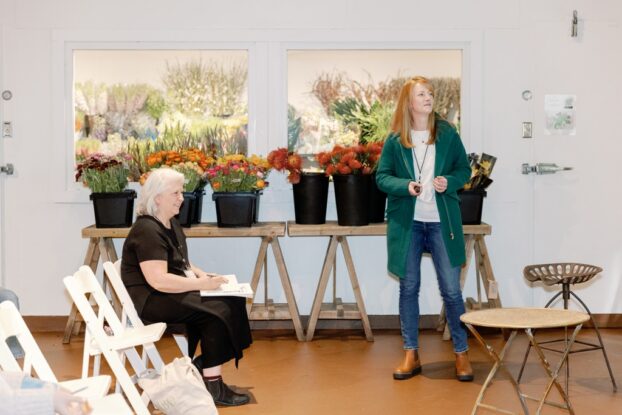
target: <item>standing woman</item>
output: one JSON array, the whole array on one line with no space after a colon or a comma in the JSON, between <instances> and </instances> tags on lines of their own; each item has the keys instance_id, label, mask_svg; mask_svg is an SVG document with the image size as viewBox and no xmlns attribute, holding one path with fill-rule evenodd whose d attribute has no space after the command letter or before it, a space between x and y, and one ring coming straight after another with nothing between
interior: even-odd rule
<instances>
[{"instance_id":1,"label":"standing woman","mask_svg":"<svg viewBox=\"0 0 622 415\"><path fill-rule=\"evenodd\" d=\"M249 403L249 395L234 392L222 380L222 364L234 358L236 367L244 349L252 343L251 335L244 298L227 296L219 297L200 297L199 290L216 289L227 280L223 277L206 272L189 262L185 236L176 218L183 200L184 175L169 168L161 168L151 172L143 187L137 202L137 220L132 227L123 247L121 271L123 281L142 320L149 322L186 323L189 340L188 354L192 357L199 341L202 354L192 362L202 370L205 385L217 405L232 406Z\"/></svg>"},{"instance_id":2,"label":"standing woman","mask_svg":"<svg viewBox=\"0 0 622 415\"><path fill-rule=\"evenodd\" d=\"M388 270L400 279L399 309L405 354L403 361L394 371L393 377L400 380L410 378L422 372L418 352L419 305L418 301L421 278L421 259L424 252L431 253L451 335L456 358L456 378L461 381L473 381L472 369L467 354L467 333L459 318L465 311L460 284L461 265L465 262L465 247L457 192L470 178L470 167L460 138L454 127L433 112L434 91L430 81L423 77L416 77L407 81L400 91L399 100L392 121L391 133L385 143L378 167L376 180L379 188L388 194L387 221Z\"/></svg>"}]
</instances>

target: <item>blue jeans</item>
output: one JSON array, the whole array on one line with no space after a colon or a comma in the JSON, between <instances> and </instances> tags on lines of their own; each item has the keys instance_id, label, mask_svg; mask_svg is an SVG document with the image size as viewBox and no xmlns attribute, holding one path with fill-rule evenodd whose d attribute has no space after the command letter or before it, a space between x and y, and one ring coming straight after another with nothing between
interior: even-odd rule
<instances>
[{"instance_id":1,"label":"blue jeans","mask_svg":"<svg viewBox=\"0 0 622 415\"><path fill-rule=\"evenodd\" d=\"M455 352L459 353L468 350L466 329L459 319L465 311L460 285L460 266L452 267L443 240L440 222L427 222L413 221L412 230L412 236L406 264L406 274L400 281L399 311L400 315L402 336L404 341L404 349L418 349L418 334L420 313L418 304L421 278L421 259L424 252L431 253L441 294L445 307L447 319Z\"/></svg>"},{"instance_id":2,"label":"blue jeans","mask_svg":"<svg viewBox=\"0 0 622 415\"><path fill-rule=\"evenodd\" d=\"M15 358L21 358L24 356L24 352L14 335L6 339L8 345ZM19 310L19 303L17 295L12 291L4 288L0 288L0 303L6 301L10 301L14 303ZM0 339L2 342L4 339Z\"/></svg>"}]
</instances>

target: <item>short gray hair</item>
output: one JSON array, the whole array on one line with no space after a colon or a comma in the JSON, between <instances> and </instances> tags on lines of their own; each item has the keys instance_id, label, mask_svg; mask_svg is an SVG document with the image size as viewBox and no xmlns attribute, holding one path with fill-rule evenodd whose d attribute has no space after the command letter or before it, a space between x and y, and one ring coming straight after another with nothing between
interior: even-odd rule
<instances>
[{"instance_id":1,"label":"short gray hair","mask_svg":"<svg viewBox=\"0 0 622 415\"><path fill-rule=\"evenodd\" d=\"M137 202L136 212L137 216L144 215L148 215L155 216L157 213L157 206L155 202L155 197L166 191L169 186L179 183L179 184L183 185L184 181L184 175L170 168L160 168L151 171L140 192Z\"/></svg>"}]
</instances>

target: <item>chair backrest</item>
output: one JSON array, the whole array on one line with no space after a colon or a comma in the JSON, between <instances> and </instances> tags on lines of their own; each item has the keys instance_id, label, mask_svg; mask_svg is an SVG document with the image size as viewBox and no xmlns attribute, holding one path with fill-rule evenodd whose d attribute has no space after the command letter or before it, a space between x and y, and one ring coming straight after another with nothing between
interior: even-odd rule
<instances>
[{"instance_id":1,"label":"chair backrest","mask_svg":"<svg viewBox=\"0 0 622 415\"><path fill-rule=\"evenodd\" d=\"M122 357L126 355L136 376L141 375L147 369L135 349L136 344L128 340L125 344L123 340L125 329L92 271L88 266L83 266L72 276L68 276L63 279L64 284L78 310L82 316L86 325L85 346L91 348L91 338L102 353L134 410L138 414L149 414L147 407L149 400L146 394L140 394L136 388L133 380L126 368ZM94 300L98 308L98 313L96 314L88 298ZM108 335L103 328L106 323L111 329L114 335Z\"/></svg>"},{"instance_id":2,"label":"chair backrest","mask_svg":"<svg viewBox=\"0 0 622 415\"><path fill-rule=\"evenodd\" d=\"M121 261L120 259L113 263L106 260L103 265L105 275L113 289L122 306L122 311L121 322L125 325L129 323L132 327L140 327L144 325L136 310L133 302L122 280L120 271ZM188 356L188 342L185 335L181 334L173 334L174 339L178 345L180 350L184 356Z\"/></svg>"},{"instance_id":3,"label":"chair backrest","mask_svg":"<svg viewBox=\"0 0 622 415\"><path fill-rule=\"evenodd\" d=\"M122 312L121 321L123 325L127 325L128 323L133 327L139 327L144 325L136 310L133 302L120 276L120 260L117 260L114 264L109 261L104 262L103 266L105 275L113 289L122 306Z\"/></svg>"},{"instance_id":4,"label":"chair backrest","mask_svg":"<svg viewBox=\"0 0 622 415\"><path fill-rule=\"evenodd\" d=\"M3 370L10 371L19 371L31 376L35 375L42 380L56 383L57 379L49 365L16 307L11 301L5 301L0 304L0 366ZM25 353L22 365L15 359L7 343L7 337L15 336Z\"/></svg>"}]
</instances>

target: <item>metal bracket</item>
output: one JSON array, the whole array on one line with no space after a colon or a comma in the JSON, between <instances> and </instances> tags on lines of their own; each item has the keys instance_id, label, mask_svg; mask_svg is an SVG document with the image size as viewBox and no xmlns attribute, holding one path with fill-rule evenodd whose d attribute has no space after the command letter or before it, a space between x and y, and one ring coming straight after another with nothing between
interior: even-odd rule
<instances>
[{"instance_id":1,"label":"metal bracket","mask_svg":"<svg viewBox=\"0 0 622 415\"><path fill-rule=\"evenodd\" d=\"M6 166L0 166L0 173L4 173L8 175L13 175L14 173L14 165L10 163L7 163Z\"/></svg>"}]
</instances>

